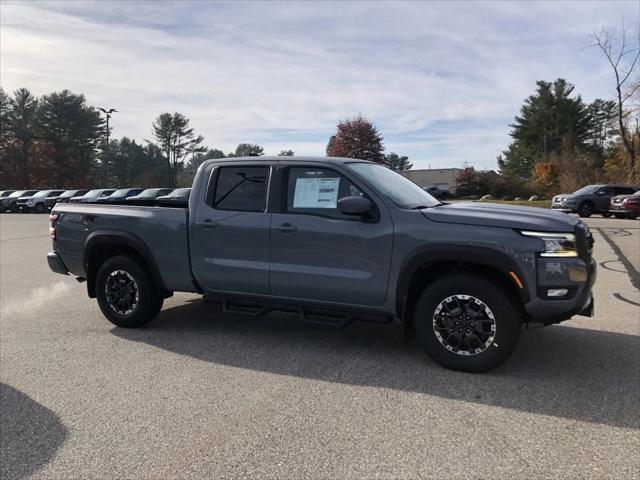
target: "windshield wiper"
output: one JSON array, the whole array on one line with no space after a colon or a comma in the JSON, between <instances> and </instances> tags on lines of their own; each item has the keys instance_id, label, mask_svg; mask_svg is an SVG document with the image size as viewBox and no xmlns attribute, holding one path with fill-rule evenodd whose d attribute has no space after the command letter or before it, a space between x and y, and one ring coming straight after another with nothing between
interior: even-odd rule
<instances>
[{"instance_id":1,"label":"windshield wiper","mask_svg":"<svg viewBox=\"0 0 640 480\"><path fill-rule=\"evenodd\" d=\"M434 205L427 206L423 205L418 205L414 207L411 208L411 210L416 210L432 208L444 205L446 204L442 202L439 203Z\"/></svg>"}]
</instances>

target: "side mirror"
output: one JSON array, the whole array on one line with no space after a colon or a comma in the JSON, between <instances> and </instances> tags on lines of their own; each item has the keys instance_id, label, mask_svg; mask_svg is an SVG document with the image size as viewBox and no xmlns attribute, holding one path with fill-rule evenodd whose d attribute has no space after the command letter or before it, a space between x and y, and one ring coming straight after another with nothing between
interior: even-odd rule
<instances>
[{"instance_id":1,"label":"side mirror","mask_svg":"<svg viewBox=\"0 0 640 480\"><path fill-rule=\"evenodd\" d=\"M338 210L342 213L346 215L358 215L363 216L372 211L373 205L371 201L366 198L362 196L348 196L342 198L338 200Z\"/></svg>"}]
</instances>

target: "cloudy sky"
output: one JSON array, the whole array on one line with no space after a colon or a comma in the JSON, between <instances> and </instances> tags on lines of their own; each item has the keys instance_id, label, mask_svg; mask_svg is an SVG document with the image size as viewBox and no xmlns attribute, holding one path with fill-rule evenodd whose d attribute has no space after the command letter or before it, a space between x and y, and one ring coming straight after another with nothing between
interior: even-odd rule
<instances>
[{"instance_id":1,"label":"cloudy sky","mask_svg":"<svg viewBox=\"0 0 640 480\"><path fill-rule=\"evenodd\" d=\"M197 2L10 2L0 3L0 83L7 92L25 86L38 95L64 89L85 94L90 105L118 108L113 118L114 135L150 140L152 120L160 113L177 111L189 116L197 133L204 135L208 146L230 151L240 142L260 143L268 155L290 148L300 155L322 155L338 120L361 113L373 121L384 136L386 150L408 155L417 168L460 166L465 161L480 168L494 168L496 155L509 143L509 125L522 102L534 89L536 80L562 77L572 82L586 101L614 96L610 72L596 50L584 49L590 33L603 25L632 24L640 17L638 2L447 2L239 2L227 3Z\"/></svg>"}]
</instances>

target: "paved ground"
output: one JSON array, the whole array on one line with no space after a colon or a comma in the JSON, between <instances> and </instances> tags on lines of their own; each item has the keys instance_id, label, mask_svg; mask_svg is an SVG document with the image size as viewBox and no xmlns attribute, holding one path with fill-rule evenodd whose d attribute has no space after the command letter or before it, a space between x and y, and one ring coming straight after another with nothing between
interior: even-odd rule
<instances>
[{"instance_id":1,"label":"paved ground","mask_svg":"<svg viewBox=\"0 0 640 480\"><path fill-rule=\"evenodd\" d=\"M526 332L514 357L506 365L486 375L471 375L444 370L431 361L415 343L401 343L398 325L382 326L358 324L342 330L328 330L302 325L289 315L276 314L260 319L229 316L189 295L178 295L167 301L160 317L146 328L134 331L114 328L101 315L95 302L86 298L84 285L48 271L43 257L50 247L45 216L2 215L0 219L0 286L1 290L0 349L1 444L0 469L1 478L202 478L255 476L285 478L435 477L440 478L553 477L638 478L640 474L640 294L638 287L640 221L590 218L596 237L595 255L601 267L595 291L596 315L593 319L575 318L560 326Z\"/></svg>"}]
</instances>

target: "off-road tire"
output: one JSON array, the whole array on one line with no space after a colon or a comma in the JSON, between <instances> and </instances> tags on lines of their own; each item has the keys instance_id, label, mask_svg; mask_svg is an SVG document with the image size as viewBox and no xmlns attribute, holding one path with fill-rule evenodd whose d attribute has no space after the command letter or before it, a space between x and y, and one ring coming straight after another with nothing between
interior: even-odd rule
<instances>
[{"instance_id":1,"label":"off-road tire","mask_svg":"<svg viewBox=\"0 0 640 480\"><path fill-rule=\"evenodd\" d=\"M156 317L162 308L163 298L159 294L153 279L147 270L134 259L125 255L119 255L106 260L99 268L96 274L96 280L95 284L97 301L102 312L108 320L119 327L132 328L142 326ZM122 313L115 310L107 297L106 287L109 276L120 276L133 279L137 293L137 300L130 313Z\"/></svg>"},{"instance_id":2,"label":"off-road tire","mask_svg":"<svg viewBox=\"0 0 640 480\"><path fill-rule=\"evenodd\" d=\"M458 273L446 276L427 285L417 302L414 317L414 325L417 338L434 360L445 367L455 370L477 373L493 369L508 359L516 347L522 328L522 313L515 300L504 287L483 275ZM434 322L434 316L437 308L443 301L457 295L469 296L479 300L491 310L495 324L495 332L492 343L479 353L463 355L447 348L437 337Z\"/></svg>"}]
</instances>

